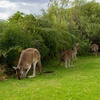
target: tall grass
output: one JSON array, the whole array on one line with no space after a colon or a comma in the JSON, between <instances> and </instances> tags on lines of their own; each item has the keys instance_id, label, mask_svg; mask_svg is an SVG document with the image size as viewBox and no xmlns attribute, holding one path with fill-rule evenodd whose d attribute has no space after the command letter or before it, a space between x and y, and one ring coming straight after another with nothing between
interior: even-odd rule
<instances>
[{"instance_id":1,"label":"tall grass","mask_svg":"<svg viewBox=\"0 0 100 100\"><path fill-rule=\"evenodd\" d=\"M99 100L100 98L100 59L99 55L98 57L93 56L91 57L80 57L78 58L76 63L71 63L75 65L75 66L71 68L65 68L63 63L61 66L62 67L57 67L58 61L53 60L51 61L47 64L43 66L43 70L45 71L52 70L55 71L52 73L40 75L38 72L37 75L35 78L28 78L20 80L18 80L15 78L10 79L3 81L0 82L0 100Z\"/></svg>"}]
</instances>

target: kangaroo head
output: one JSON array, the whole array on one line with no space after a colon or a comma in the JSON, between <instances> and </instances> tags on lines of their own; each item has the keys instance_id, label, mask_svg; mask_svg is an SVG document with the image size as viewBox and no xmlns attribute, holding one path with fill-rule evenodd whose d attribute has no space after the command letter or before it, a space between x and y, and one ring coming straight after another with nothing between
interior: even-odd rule
<instances>
[{"instance_id":1,"label":"kangaroo head","mask_svg":"<svg viewBox=\"0 0 100 100\"><path fill-rule=\"evenodd\" d=\"M72 49L77 50L81 49L79 47L79 43L75 43L74 48Z\"/></svg>"},{"instance_id":2,"label":"kangaroo head","mask_svg":"<svg viewBox=\"0 0 100 100\"><path fill-rule=\"evenodd\" d=\"M23 74L22 68L20 67L12 67L16 70L16 74L19 80L22 78Z\"/></svg>"}]
</instances>

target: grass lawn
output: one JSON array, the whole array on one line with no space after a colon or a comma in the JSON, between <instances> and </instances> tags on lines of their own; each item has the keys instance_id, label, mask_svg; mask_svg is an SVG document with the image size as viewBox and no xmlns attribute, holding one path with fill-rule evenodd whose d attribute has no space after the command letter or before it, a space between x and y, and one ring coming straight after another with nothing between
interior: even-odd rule
<instances>
[{"instance_id":1,"label":"grass lawn","mask_svg":"<svg viewBox=\"0 0 100 100\"><path fill-rule=\"evenodd\" d=\"M65 68L63 63L61 67L57 67L58 62L53 60L51 61L47 64L43 66L44 71L50 70L54 70L54 72L52 73L39 75L41 74L37 73L37 76L34 78L28 78L20 80L19 80L15 78L9 79L4 81L0 81L0 100L100 100L100 56L96 57L94 56L90 56L92 57L78 57L77 62L73 63L75 66L71 68Z\"/></svg>"}]
</instances>

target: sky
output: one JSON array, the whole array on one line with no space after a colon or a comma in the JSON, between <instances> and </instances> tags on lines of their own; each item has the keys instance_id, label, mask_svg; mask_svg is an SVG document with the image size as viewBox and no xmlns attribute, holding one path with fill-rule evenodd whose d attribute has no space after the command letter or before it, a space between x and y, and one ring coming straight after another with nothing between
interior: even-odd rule
<instances>
[{"instance_id":1,"label":"sky","mask_svg":"<svg viewBox=\"0 0 100 100\"><path fill-rule=\"evenodd\" d=\"M45 11L48 7L49 0L0 0L0 19L5 19L5 20L12 16L12 15L18 11L22 12L26 14L27 14L41 15L42 14L41 9L45 9ZM96 1L100 1L100 0L96 0Z\"/></svg>"},{"instance_id":2,"label":"sky","mask_svg":"<svg viewBox=\"0 0 100 100\"><path fill-rule=\"evenodd\" d=\"M30 14L41 15L42 14L41 9L44 8L42 9L47 9L48 7L49 0L0 0L0 19L7 19L11 16L18 11L22 12L26 14Z\"/></svg>"}]
</instances>

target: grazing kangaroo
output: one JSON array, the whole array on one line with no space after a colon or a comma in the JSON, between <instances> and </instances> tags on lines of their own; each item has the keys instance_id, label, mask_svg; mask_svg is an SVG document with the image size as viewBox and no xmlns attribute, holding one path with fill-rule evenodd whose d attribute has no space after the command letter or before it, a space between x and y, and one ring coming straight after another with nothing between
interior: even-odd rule
<instances>
[{"instance_id":1,"label":"grazing kangaroo","mask_svg":"<svg viewBox=\"0 0 100 100\"><path fill-rule=\"evenodd\" d=\"M67 67L65 68L70 67L70 60L76 61L77 50L79 49L79 44L78 43L74 45L73 50L66 50L63 52L62 53L60 57L60 61L59 65L61 65L62 62L65 62L65 67Z\"/></svg>"},{"instance_id":2,"label":"grazing kangaroo","mask_svg":"<svg viewBox=\"0 0 100 100\"><path fill-rule=\"evenodd\" d=\"M22 53L21 53L17 67L15 67L13 68L17 71L16 72L18 79L20 79L24 77L26 77L27 74L31 68L31 67L33 63L33 68L34 66L33 71L33 75L28 77L35 77L36 73L36 66L37 62L39 65L40 73L42 73L41 59L41 58L40 54L38 50L34 48L29 48L27 49L22 51Z\"/></svg>"},{"instance_id":3,"label":"grazing kangaroo","mask_svg":"<svg viewBox=\"0 0 100 100\"><path fill-rule=\"evenodd\" d=\"M92 44L91 46L91 50L95 53L93 54L97 56L99 48L100 47L96 44Z\"/></svg>"}]
</instances>

